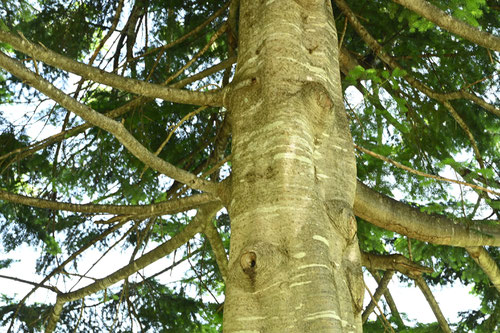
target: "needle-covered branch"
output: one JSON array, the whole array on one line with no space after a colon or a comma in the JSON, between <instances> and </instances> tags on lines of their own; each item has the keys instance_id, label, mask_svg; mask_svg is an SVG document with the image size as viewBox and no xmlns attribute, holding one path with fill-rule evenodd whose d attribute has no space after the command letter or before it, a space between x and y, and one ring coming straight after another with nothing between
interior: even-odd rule
<instances>
[{"instance_id":1,"label":"needle-covered branch","mask_svg":"<svg viewBox=\"0 0 500 333\"><path fill-rule=\"evenodd\" d=\"M474 221L468 221L468 223L461 223L449 219L443 216L431 215L422 212L418 209L397 201L375 191L358 181L357 186L354 207L355 215L362 218L368 222L384 229L400 233L415 239L441 245L448 245L464 247L491 245L492 246L500 246L500 227L487 225Z\"/></svg>"},{"instance_id":2,"label":"needle-covered branch","mask_svg":"<svg viewBox=\"0 0 500 333\"><path fill-rule=\"evenodd\" d=\"M456 113L449 102L449 101L456 98L455 94L460 98L467 98L474 95L464 91L457 92L450 94L435 93L431 88L409 75L405 75L404 78L409 84L431 98L443 104L448 110L457 123L460 125L469 138L470 141L476 155L476 158L481 168L484 168L482 157L477 146L476 141L472 135L470 130L463 119ZM402 68L389 54L384 51L383 47L366 29L360 22L344 0L336 0L336 3L349 20L358 34L372 50L376 56L380 58L384 62L393 69ZM487 110L500 117L500 110L492 105L491 108L487 108ZM476 100L473 98L469 98L471 100Z\"/></svg>"},{"instance_id":3,"label":"needle-covered branch","mask_svg":"<svg viewBox=\"0 0 500 333\"><path fill-rule=\"evenodd\" d=\"M213 195L209 194L199 194L183 198L165 201L148 205L121 205L93 204L89 203L85 204L78 204L62 202L38 198L15 194L0 190L0 200L3 200L19 204L41 208L55 210L60 210L84 213L106 214L129 215L141 215L156 216L168 214L174 214L192 209L204 204L217 202Z\"/></svg>"},{"instance_id":4,"label":"needle-covered branch","mask_svg":"<svg viewBox=\"0 0 500 333\"><path fill-rule=\"evenodd\" d=\"M11 323L10 326L12 327L14 320L19 312L21 307L27 300L39 287L43 285L58 273L62 271L66 265L77 258L81 254L99 241L106 238L109 235L113 233L120 228L125 224L126 220L124 220L114 225L103 232L80 248L76 251L71 254L65 261L61 263L47 275L43 278L44 279L40 282L26 294L18 304L18 306L14 314L11 319Z\"/></svg>"},{"instance_id":5,"label":"needle-covered branch","mask_svg":"<svg viewBox=\"0 0 500 333\"><path fill-rule=\"evenodd\" d=\"M447 30L472 42L487 48L500 52L500 37L490 34L455 18L425 0L392 0L395 2L413 11L426 19Z\"/></svg>"},{"instance_id":6,"label":"needle-covered branch","mask_svg":"<svg viewBox=\"0 0 500 333\"><path fill-rule=\"evenodd\" d=\"M482 247L467 247L466 249L469 254L483 271L488 277L491 282L496 289L500 292L500 270L497 264L487 251L487 250Z\"/></svg>"},{"instance_id":7,"label":"needle-covered branch","mask_svg":"<svg viewBox=\"0 0 500 333\"><path fill-rule=\"evenodd\" d=\"M17 149L0 156L0 162L10 156L17 154L6 166L3 166L4 170L11 163L20 160L34 153L51 145L79 134L92 127L91 123L86 123L67 130L65 130L44 139L29 146ZM193 75L168 86L172 88L180 88L227 68L236 62L236 57L232 57L199 73ZM104 114L108 117L113 118L121 116L143 105L148 102L153 100L152 98L144 97L138 97Z\"/></svg>"},{"instance_id":8,"label":"needle-covered branch","mask_svg":"<svg viewBox=\"0 0 500 333\"><path fill-rule=\"evenodd\" d=\"M229 6L231 2L227 2L226 4L213 14L205 20L205 21L189 32L169 43L149 50L142 54L133 58L132 61L134 61L140 58L143 58L148 55L157 52L163 52L166 50L178 45L198 33L216 18L222 14Z\"/></svg>"},{"instance_id":9,"label":"needle-covered branch","mask_svg":"<svg viewBox=\"0 0 500 333\"><path fill-rule=\"evenodd\" d=\"M45 79L29 70L17 61L0 52L0 66L52 99L68 110L73 112L88 122L105 130L114 135L131 153L148 166L168 176L193 188L208 192L215 192L216 184L210 182L199 178L192 174L171 164L156 156L145 147L125 128L123 124L107 117L97 112L91 108L79 102L58 89Z\"/></svg>"},{"instance_id":10,"label":"needle-covered branch","mask_svg":"<svg viewBox=\"0 0 500 333\"><path fill-rule=\"evenodd\" d=\"M27 284L32 285L38 288L42 288L47 289L56 293L57 293L61 292L56 288L58 287L50 286L23 279L20 278L3 275L0 274L0 279L6 279L18 282Z\"/></svg>"},{"instance_id":11,"label":"needle-covered branch","mask_svg":"<svg viewBox=\"0 0 500 333\"><path fill-rule=\"evenodd\" d=\"M420 176L433 179L454 183L467 186L482 191L491 193L496 195L500 195L500 192L495 191L484 187L469 183L448 178L429 174L422 172L406 166L391 159L376 153L358 145L354 144L355 148L371 156L389 163L399 168Z\"/></svg>"},{"instance_id":12,"label":"needle-covered branch","mask_svg":"<svg viewBox=\"0 0 500 333\"><path fill-rule=\"evenodd\" d=\"M172 88L120 76L76 61L43 47L30 42L25 38L0 30L0 41L10 44L13 48L47 64L81 76L86 79L101 83L118 89L134 93L144 97L157 98L177 103L214 106L222 106L222 92L198 92Z\"/></svg>"}]
</instances>

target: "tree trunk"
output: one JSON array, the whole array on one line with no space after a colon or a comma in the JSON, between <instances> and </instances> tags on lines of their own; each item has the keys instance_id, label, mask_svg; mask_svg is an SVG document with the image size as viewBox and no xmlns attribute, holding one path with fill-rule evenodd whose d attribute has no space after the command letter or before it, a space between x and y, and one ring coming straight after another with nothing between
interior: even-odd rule
<instances>
[{"instance_id":1,"label":"tree trunk","mask_svg":"<svg viewBox=\"0 0 500 333\"><path fill-rule=\"evenodd\" d=\"M362 332L360 311L362 305L363 285L355 219L352 212L356 183L356 169L352 142L343 105L339 72L337 39L330 1L318 0L271 0L267 1L241 0L239 32L238 64L231 92L225 98L231 114L233 162L232 195L228 209L231 219L231 248L224 314L224 332Z\"/></svg>"}]
</instances>

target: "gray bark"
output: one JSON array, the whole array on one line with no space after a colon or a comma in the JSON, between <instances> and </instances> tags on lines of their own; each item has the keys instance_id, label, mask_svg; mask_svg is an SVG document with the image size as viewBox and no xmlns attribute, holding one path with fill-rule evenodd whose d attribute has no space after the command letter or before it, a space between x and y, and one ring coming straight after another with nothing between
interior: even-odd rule
<instances>
[{"instance_id":1,"label":"gray bark","mask_svg":"<svg viewBox=\"0 0 500 333\"><path fill-rule=\"evenodd\" d=\"M224 332L362 332L360 313L362 303L363 287L355 220L352 212L356 183L356 170L352 143L341 95L336 32L329 1L293 1L279 0L263 2L246 0L241 2L240 14L238 66L232 86L224 101L231 111L233 162L232 195L228 209L231 219L231 244L224 317Z\"/></svg>"}]
</instances>

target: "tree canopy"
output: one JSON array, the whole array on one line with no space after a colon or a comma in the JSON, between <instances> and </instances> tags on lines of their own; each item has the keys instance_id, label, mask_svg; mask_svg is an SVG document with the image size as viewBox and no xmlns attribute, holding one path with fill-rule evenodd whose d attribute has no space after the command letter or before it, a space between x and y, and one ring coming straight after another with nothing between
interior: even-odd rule
<instances>
[{"instance_id":1,"label":"tree canopy","mask_svg":"<svg viewBox=\"0 0 500 333\"><path fill-rule=\"evenodd\" d=\"M231 181L231 113L226 106L226 94L237 82L232 81L238 54L239 1L186 0L182 1L139 0L131 1L8 0L0 2L0 128L0 236L4 253L0 262L2 284L25 279L10 268L9 254L25 244L39 249L36 271L45 277L42 281L24 281L35 289L44 288L59 296L56 305L22 296L2 295L0 306L0 325L13 331L37 332L58 319L57 331L129 331L218 332L222 324L223 302L231 228L229 215L222 209L230 198L226 190ZM386 332L389 323L397 331L430 332L438 327L459 332L492 332L500 329L500 225L500 101L499 97L500 7L493 0L392 0L360 1L336 0L332 2L340 49L339 59L345 108L355 148L358 182L354 207L365 275L373 274L380 284L375 297L385 296L386 316L363 324L367 332ZM419 286L437 315L436 324L405 326L386 285L393 278ZM452 286L458 282L471 286L482 307L460 314L460 321L446 324L428 286ZM97 250L104 255L116 248L127 260L110 275L82 271L78 265L88 251ZM169 254L173 265L147 277L140 270ZM162 278L182 262L190 264L179 283L166 283ZM83 279L75 290L57 281ZM363 320L372 312L374 304L363 310Z\"/></svg>"}]
</instances>

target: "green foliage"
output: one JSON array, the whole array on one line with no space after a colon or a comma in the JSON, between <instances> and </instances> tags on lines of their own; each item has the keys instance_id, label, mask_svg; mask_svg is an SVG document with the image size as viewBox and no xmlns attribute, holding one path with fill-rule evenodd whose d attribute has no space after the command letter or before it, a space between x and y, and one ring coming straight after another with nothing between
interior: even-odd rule
<instances>
[{"instance_id":1,"label":"green foliage","mask_svg":"<svg viewBox=\"0 0 500 333\"><path fill-rule=\"evenodd\" d=\"M9 326L10 318L17 309L19 314L17 316L19 324L16 328L16 332L43 332L43 322L50 309L50 305L36 303L31 305L23 305L19 307L17 303L15 303L13 299L6 296L7 295L2 295L1 300L4 305L0 305L0 324L4 327Z\"/></svg>"},{"instance_id":2,"label":"green foliage","mask_svg":"<svg viewBox=\"0 0 500 333\"><path fill-rule=\"evenodd\" d=\"M348 24L342 43L358 64L343 79L344 90L358 90L362 99L347 100L352 135L355 143L414 169L431 174L451 174L468 182L498 190L500 163L500 123L498 118L468 100L458 99L450 102L474 137L484 162L481 166L474 157L470 139L445 107L416 89L405 80L409 77L421 82L437 93L467 91L490 102L500 92L498 84L498 54L451 35L427 20L391 1L347 1L365 27L400 66L393 69L382 62ZM62 145L53 143L34 153L23 155L9 152L26 151L37 140L29 129L35 122L59 130L80 125L82 121L61 107L42 103L45 98L3 70L0 78L0 189L50 200L135 205L168 200L178 193L180 185L146 167L108 133L93 127L75 136L67 134ZM173 260L191 264L192 269L175 284L167 284L162 276L139 283L133 280L85 300L84 315L80 318L82 300L65 305L61 318L61 332L72 331L78 321L80 331L132 332L130 318L146 332L218 332L222 322L222 307L210 295L221 298L225 286L208 241L200 237L176 251ZM92 65L127 76L160 84L176 73L203 48L227 17L227 11L185 41L165 50L159 49L196 28L224 4L219 1L205 0L127 1L117 29ZM110 216L52 211L1 201L0 206L0 235L5 251L13 251L23 244L41 247L36 269L46 274L74 252L90 244L91 249L103 252L120 240L119 250L135 249L139 253L163 243L183 229L191 220L191 214L166 215L145 220L135 219L106 237L100 237L114 226L93 223L106 220ZM76 0L0 1L0 30L23 33L26 38L73 59L86 63L111 26L119 1ZM458 332L493 332L499 329L499 296L486 276L463 249L420 242L374 226L358 218L358 237L362 251L382 254L399 253L435 270L424 278L429 285L445 285L460 282L471 286L482 302L481 308L464 313L456 328ZM445 215L458 222L499 215L500 201L494 196L484 197L476 204L473 191L464 187L456 194L450 185L411 174L372 156L361 153L357 155L358 178L379 192L399 199L427 213ZM209 108L183 122L157 156L198 175L213 166L214 143L220 133L226 110ZM164 143L172 128L196 107L151 100L116 118L150 151L156 151ZM105 113L124 106L137 97L105 86L82 84L78 94L74 94L76 79L57 69L40 64L39 74L98 112ZM430 2L461 20L485 31L498 30L499 16L490 0L436 0ZM201 71L229 56L224 35L172 82ZM34 332L41 330L49 304L22 305L16 324L19 331ZM135 28L134 46L129 55L125 25L135 5L140 9ZM227 250L230 242L230 217L224 213L213 220ZM4 296L1 301L0 322L5 327L19 300ZM16 103L19 108L30 107L30 111L15 119L6 115L2 105ZM417 324L398 332L439 332L438 324ZM1 51L23 61L29 69L34 63L6 44L0 44ZM221 82L222 74L218 73L191 85L190 89L207 89L206 84ZM366 332L386 332L381 321L365 323ZM334 5L339 34L344 28L344 17ZM500 257L497 249L489 248L488 253L499 263ZM78 256L66 269L77 268L82 257ZM1 259L0 269L8 268L13 260Z\"/></svg>"},{"instance_id":3,"label":"green foliage","mask_svg":"<svg viewBox=\"0 0 500 333\"><path fill-rule=\"evenodd\" d=\"M447 110L408 84L404 77L408 75L437 92L451 92L460 90L467 86L470 91L492 102L491 96L498 96L500 87L494 82L498 68L486 50L461 39L452 38L442 29L391 1L354 2L350 0L349 5L358 16L362 24L383 47L385 51L399 63L400 67L393 70L379 60L349 26L342 42L359 63L344 79L344 87L356 88L362 95L363 101L350 104L346 109L351 120L351 131L356 144L417 170L436 175L443 175L499 189L499 134L500 122L496 117L466 100L455 100L450 103L467 125L475 139L483 157L487 159L483 168L474 158L469 139ZM482 298L482 310L463 313L457 332L494 332L499 318L495 313L498 296L488 279L463 249L431 244L408 239L372 226L358 219L358 236L362 250L381 254L400 253L423 265L434 268L434 274L424 276L429 285L445 285L459 282L473 286L478 296ZM466 187L452 191L448 184L412 175L366 154L358 153L357 158L358 178L379 192L390 195L393 190L398 200L408 203L430 214L444 214L460 223L465 214L468 219L498 218L499 200L484 198L477 204L472 191ZM500 23L488 1L431 1L437 6L461 20L490 32ZM383 326L378 322L364 325L365 331L384 332ZM338 31L342 31L344 24L343 14L336 12ZM437 323L426 328L418 325L408 331L437 329ZM488 248L489 254L500 263L496 249Z\"/></svg>"},{"instance_id":4,"label":"green foliage","mask_svg":"<svg viewBox=\"0 0 500 333\"><path fill-rule=\"evenodd\" d=\"M4 259L0 260L0 269L8 268L14 261L13 259Z\"/></svg>"}]
</instances>

